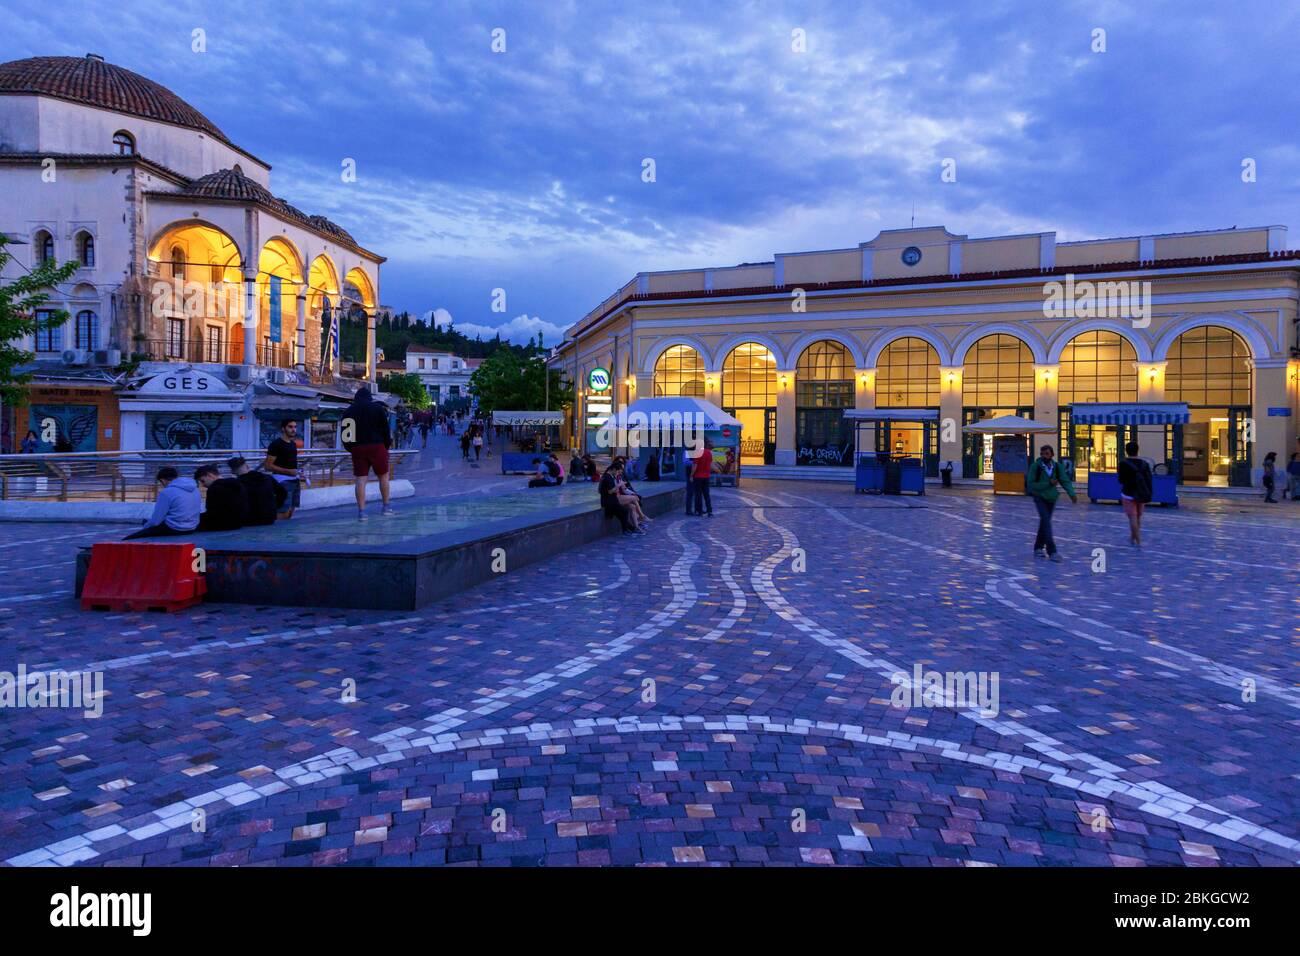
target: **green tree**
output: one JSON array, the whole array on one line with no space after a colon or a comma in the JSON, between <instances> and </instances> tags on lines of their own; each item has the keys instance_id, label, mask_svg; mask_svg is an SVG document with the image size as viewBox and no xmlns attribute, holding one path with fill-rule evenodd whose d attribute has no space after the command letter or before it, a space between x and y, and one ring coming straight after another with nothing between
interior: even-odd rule
<instances>
[{"instance_id":1,"label":"green tree","mask_svg":"<svg viewBox=\"0 0 1300 956\"><path fill-rule=\"evenodd\" d=\"M9 283L0 282L0 403L21 404L25 396L25 385L31 375L16 373L17 368L33 359L33 354L15 346L14 341L35 333L38 326L36 311L49 300L48 290L72 277L79 265L75 261L57 265L52 259L43 262L30 272ZM8 239L0 233L0 271L13 256L7 252ZM68 312L56 311L45 322L50 326L59 326L68 320Z\"/></svg>"},{"instance_id":2,"label":"green tree","mask_svg":"<svg viewBox=\"0 0 1300 956\"><path fill-rule=\"evenodd\" d=\"M378 383L381 390L400 396L408 407L416 409L425 409L431 405L431 400L418 375L411 373L394 373L381 376Z\"/></svg>"},{"instance_id":3,"label":"green tree","mask_svg":"<svg viewBox=\"0 0 1300 956\"><path fill-rule=\"evenodd\" d=\"M559 369L549 368L538 358L531 358L523 351L504 347L488 356L472 375L469 386L471 393L477 398L481 409L489 413L496 410L546 410L558 410L571 406L574 399L572 383L565 380ZM549 396L547 385L549 376Z\"/></svg>"}]
</instances>

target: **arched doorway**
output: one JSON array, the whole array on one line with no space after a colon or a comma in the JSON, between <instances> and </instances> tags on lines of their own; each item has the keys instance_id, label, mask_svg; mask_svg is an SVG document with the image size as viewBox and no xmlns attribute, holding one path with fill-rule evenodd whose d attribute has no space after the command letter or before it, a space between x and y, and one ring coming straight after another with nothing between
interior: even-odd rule
<instances>
[{"instance_id":1,"label":"arched doorway","mask_svg":"<svg viewBox=\"0 0 1300 956\"><path fill-rule=\"evenodd\" d=\"M653 397L671 397L684 396L705 398L705 365L702 358L694 348L684 345L674 345L665 350L655 362L653 374Z\"/></svg>"},{"instance_id":2,"label":"arched doorway","mask_svg":"<svg viewBox=\"0 0 1300 956\"><path fill-rule=\"evenodd\" d=\"M296 250L287 240L277 237L270 240L263 246L259 256L258 287L259 329L260 337L257 352L258 364L275 367L288 367L292 362L297 325L296 310L296 295L303 281L301 262Z\"/></svg>"},{"instance_id":3,"label":"arched doorway","mask_svg":"<svg viewBox=\"0 0 1300 956\"><path fill-rule=\"evenodd\" d=\"M876 379L876 408L913 409L938 412L940 404L940 372L938 352L932 344L919 337L905 336L891 341L877 358ZM900 457L919 457L924 461L927 475L938 475L938 432L933 423L890 421L876 425L876 450Z\"/></svg>"},{"instance_id":4,"label":"arched doorway","mask_svg":"<svg viewBox=\"0 0 1300 956\"><path fill-rule=\"evenodd\" d=\"M742 422L741 465L773 464L775 455L777 386L775 360L769 349L757 343L748 342L736 346L725 358L722 375L722 399L724 410Z\"/></svg>"},{"instance_id":5,"label":"arched doorway","mask_svg":"<svg viewBox=\"0 0 1300 956\"><path fill-rule=\"evenodd\" d=\"M853 360L848 350L841 343L831 340L821 340L810 344L799 357L796 372L796 465L848 466L852 464L854 438L851 423L845 420L843 411L854 406Z\"/></svg>"},{"instance_id":6,"label":"arched doorway","mask_svg":"<svg viewBox=\"0 0 1300 956\"><path fill-rule=\"evenodd\" d=\"M1116 472L1126 442L1136 439L1136 426L1073 423L1071 406L1075 403L1106 403L1137 402L1138 395L1137 353L1132 343L1117 332L1106 330L1082 332L1067 343L1060 356L1058 396L1059 449L1062 457L1074 461L1076 478L1085 478L1092 471Z\"/></svg>"},{"instance_id":7,"label":"arched doorway","mask_svg":"<svg viewBox=\"0 0 1300 956\"><path fill-rule=\"evenodd\" d=\"M149 270L152 280L150 319L144 326L145 331L132 343L135 351L155 359L216 363L243 361L242 352L236 354L226 346L233 341L235 327L242 331L244 305L241 254L232 236L206 223L185 222L169 226L156 236L148 252Z\"/></svg>"},{"instance_id":8,"label":"arched doorway","mask_svg":"<svg viewBox=\"0 0 1300 956\"><path fill-rule=\"evenodd\" d=\"M962 426L1005 415L1033 418L1034 405L1034 355L1028 344L1014 335L995 333L981 338L971 345L965 356L962 375L963 403ZM968 434L964 436L962 471L963 477L992 479L993 475L992 450L992 437Z\"/></svg>"},{"instance_id":9,"label":"arched doorway","mask_svg":"<svg viewBox=\"0 0 1300 956\"><path fill-rule=\"evenodd\" d=\"M1182 482L1215 485L1249 486L1251 482L1251 452L1247 432L1247 421L1252 415L1252 374L1250 350L1243 338L1232 330L1221 326L1207 325L1187 330L1171 344L1166 357L1165 400L1185 402L1189 406L1190 420L1183 428L1180 461Z\"/></svg>"}]
</instances>

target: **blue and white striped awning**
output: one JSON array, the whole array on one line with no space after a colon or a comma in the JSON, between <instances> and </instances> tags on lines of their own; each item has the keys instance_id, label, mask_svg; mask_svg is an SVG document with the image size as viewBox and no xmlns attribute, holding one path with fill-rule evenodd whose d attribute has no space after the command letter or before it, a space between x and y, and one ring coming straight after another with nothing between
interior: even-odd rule
<instances>
[{"instance_id":1,"label":"blue and white striped awning","mask_svg":"<svg viewBox=\"0 0 1300 956\"><path fill-rule=\"evenodd\" d=\"M1071 406L1070 422L1077 424L1102 425L1159 425L1186 424L1191 420L1187 403L1167 402L1148 402L1144 403L1076 403Z\"/></svg>"}]
</instances>

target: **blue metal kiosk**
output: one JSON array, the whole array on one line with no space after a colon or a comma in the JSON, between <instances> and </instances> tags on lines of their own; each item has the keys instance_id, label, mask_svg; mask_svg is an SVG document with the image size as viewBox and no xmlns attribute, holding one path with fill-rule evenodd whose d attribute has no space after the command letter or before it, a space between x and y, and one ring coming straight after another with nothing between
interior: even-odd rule
<instances>
[{"instance_id":1,"label":"blue metal kiosk","mask_svg":"<svg viewBox=\"0 0 1300 956\"><path fill-rule=\"evenodd\" d=\"M1121 450L1128 440L1136 440L1149 452L1150 438L1144 441L1143 434L1148 435L1158 443L1159 456L1142 455L1152 467L1152 503L1176 507L1180 503L1177 492L1178 464L1176 458L1182 445L1181 438L1182 426L1190 422L1190 411L1187 403L1167 402L1141 402L1137 403L1074 403L1070 409L1070 424L1113 426L1119 431L1118 444ZM1091 502L1120 500L1120 487L1117 472L1089 468L1087 493ZM1175 460L1166 457L1166 451L1172 451Z\"/></svg>"},{"instance_id":2,"label":"blue metal kiosk","mask_svg":"<svg viewBox=\"0 0 1300 956\"><path fill-rule=\"evenodd\" d=\"M845 419L853 422L855 430L855 491L882 494L911 493L924 496L926 473L937 468L937 435L939 412L935 409L846 409L844 415Z\"/></svg>"}]
</instances>

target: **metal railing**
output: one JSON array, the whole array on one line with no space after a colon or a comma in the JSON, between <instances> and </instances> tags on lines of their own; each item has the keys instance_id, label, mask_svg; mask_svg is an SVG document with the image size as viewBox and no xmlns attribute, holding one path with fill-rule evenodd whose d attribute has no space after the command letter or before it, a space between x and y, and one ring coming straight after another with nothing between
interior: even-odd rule
<instances>
[{"instance_id":1,"label":"metal railing","mask_svg":"<svg viewBox=\"0 0 1300 956\"><path fill-rule=\"evenodd\" d=\"M201 464L217 464L223 476L229 474L225 462L237 455L244 457L252 468L259 469L266 457L266 449L208 449L178 451L166 450L0 455L0 500L87 501L153 501L157 494L156 471L168 464L187 477ZM352 483L351 455L346 450L300 449L298 453L299 468L315 487ZM391 473L394 477L411 456L418 456L419 449L391 449Z\"/></svg>"},{"instance_id":2,"label":"metal railing","mask_svg":"<svg viewBox=\"0 0 1300 956\"><path fill-rule=\"evenodd\" d=\"M244 362L244 346L242 342L223 341L219 343L212 343L198 339L147 340L134 340L131 348L134 353L149 361L170 361L191 363L240 364ZM257 346L255 350L256 364L267 367L292 368L294 346L291 342Z\"/></svg>"}]
</instances>

